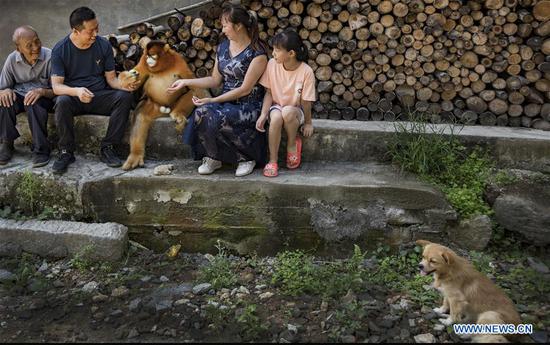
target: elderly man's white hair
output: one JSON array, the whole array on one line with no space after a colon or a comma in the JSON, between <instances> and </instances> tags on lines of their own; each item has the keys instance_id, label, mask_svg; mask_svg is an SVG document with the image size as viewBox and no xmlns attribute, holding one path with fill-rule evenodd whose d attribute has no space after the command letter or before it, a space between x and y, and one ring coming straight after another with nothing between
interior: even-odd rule
<instances>
[{"instance_id":1,"label":"elderly man's white hair","mask_svg":"<svg viewBox=\"0 0 550 345\"><path fill-rule=\"evenodd\" d=\"M24 25L15 29L12 38L13 43L17 45L19 41L23 36L27 36L34 35L38 36L38 34L34 28L28 25Z\"/></svg>"}]
</instances>

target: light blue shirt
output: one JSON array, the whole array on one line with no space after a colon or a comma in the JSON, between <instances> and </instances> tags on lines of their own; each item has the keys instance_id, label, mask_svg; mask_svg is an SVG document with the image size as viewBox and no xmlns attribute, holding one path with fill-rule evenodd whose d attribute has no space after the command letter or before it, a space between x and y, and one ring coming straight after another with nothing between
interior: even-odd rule
<instances>
[{"instance_id":1,"label":"light blue shirt","mask_svg":"<svg viewBox=\"0 0 550 345\"><path fill-rule=\"evenodd\" d=\"M12 89L21 96L25 96L27 92L37 88L51 88L51 83L50 79L51 73L51 49L42 47L38 60L31 66L24 58L20 52L16 51L12 52L7 58L0 75L0 90L8 89Z\"/></svg>"}]
</instances>

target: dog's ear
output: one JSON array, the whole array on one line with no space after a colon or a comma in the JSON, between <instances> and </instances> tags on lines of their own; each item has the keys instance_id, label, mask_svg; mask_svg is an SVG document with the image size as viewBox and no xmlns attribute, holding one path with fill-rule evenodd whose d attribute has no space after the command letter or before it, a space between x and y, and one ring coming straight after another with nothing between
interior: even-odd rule
<instances>
[{"instance_id":1,"label":"dog's ear","mask_svg":"<svg viewBox=\"0 0 550 345\"><path fill-rule=\"evenodd\" d=\"M429 244L431 244L431 242L424 240L417 240L415 243L418 245L422 246L423 247L424 247Z\"/></svg>"},{"instance_id":2,"label":"dog's ear","mask_svg":"<svg viewBox=\"0 0 550 345\"><path fill-rule=\"evenodd\" d=\"M444 250L441 254L441 255L447 264L452 264L453 260L453 253L447 250Z\"/></svg>"}]
</instances>

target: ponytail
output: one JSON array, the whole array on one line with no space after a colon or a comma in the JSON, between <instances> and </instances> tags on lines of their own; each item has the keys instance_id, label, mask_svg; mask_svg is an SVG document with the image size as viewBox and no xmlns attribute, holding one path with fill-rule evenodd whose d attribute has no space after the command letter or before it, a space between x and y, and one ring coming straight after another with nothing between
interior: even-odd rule
<instances>
[{"instance_id":1,"label":"ponytail","mask_svg":"<svg viewBox=\"0 0 550 345\"><path fill-rule=\"evenodd\" d=\"M303 62L307 62L309 55L308 49L303 42L296 30L288 29L279 33L273 37L272 43L274 47L281 48L287 51L295 51L297 60Z\"/></svg>"},{"instance_id":2,"label":"ponytail","mask_svg":"<svg viewBox=\"0 0 550 345\"><path fill-rule=\"evenodd\" d=\"M240 5L234 5L230 3L226 3L223 8L222 17L226 17L228 21L234 24L242 24L247 30L249 36L251 40L251 45L254 50L267 53L268 49L267 45L261 40L259 36L259 32L258 21L256 15L253 11L248 11Z\"/></svg>"}]
</instances>

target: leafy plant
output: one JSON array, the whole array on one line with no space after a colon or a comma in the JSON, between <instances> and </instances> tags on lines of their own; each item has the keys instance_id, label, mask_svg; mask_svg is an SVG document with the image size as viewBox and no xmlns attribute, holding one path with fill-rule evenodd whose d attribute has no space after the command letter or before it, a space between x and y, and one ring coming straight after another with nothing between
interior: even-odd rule
<instances>
[{"instance_id":1,"label":"leafy plant","mask_svg":"<svg viewBox=\"0 0 550 345\"><path fill-rule=\"evenodd\" d=\"M434 125L427 122L425 115L414 114L410 116L413 123L398 122L394 125L396 130L389 144L389 153L394 163L396 163L404 170L416 173L423 179L439 186L446 195L447 199L460 215L466 218L480 214L490 215L492 211L483 198L483 193L489 179L492 163L487 154L478 148L468 154L465 147L458 140L454 134L455 127L451 125Z\"/></svg>"},{"instance_id":2,"label":"leafy plant","mask_svg":"<svg viewBox=\"0 0 550 345\"><path fill-rule=\"evenodd\" d=\"M245 341L248 341L256 339L263 333L267 330L267 327L263 324L261 319L257 314L257 306L254 304L248 304L243 308L241 313L237 318L237 325L239 326L241 335L242 335Z\"/></svg>"},{"instance_id":3,"label":"leafy plant","mask_svg":"<svg viewBox=\"0 0 550 345\"><path fill-rule=\"evenodd\" d=\"M209 264L200 268L198 276L198 280L201 282L209 282L214 289L227 288L233 287L238 282L237 275L235 271L236 269L231 261L229 259L225 247L218 241L216 248L218 249L218 253Z\"/></svg>"},{"instance_id":4,"label":"leafy plant","mask_svg":"<svg viewBox=\"0 0 550 345\"><path fill-rule=\"evenodd\" d=\"M91 258L94 251L94 246L90 244L82 247L74 256L70 261L73 267L81 271L86 271L90 269L90 268L94 266L94 262Z\"/></svg>"},{"instance_id":5,"label":"leafy plant","mask_svg":"<svg viewBox=\"0 0 550 345\"><path fill-rule=\"evenodd\" d=\"M27 170L23 173L20 182L17 188L18 195L21 201L27 206L33 216L35 212L35 208L39 205L37 199L40 193L42 185L41 181L33 174Z\"/></svg>"}]
</instances>

